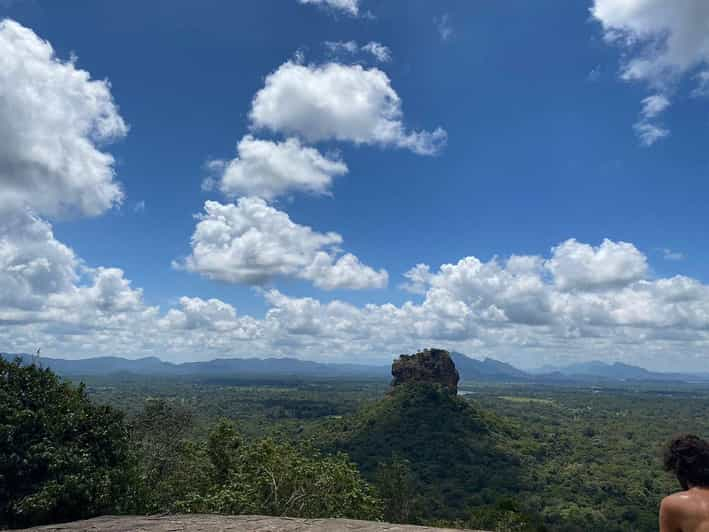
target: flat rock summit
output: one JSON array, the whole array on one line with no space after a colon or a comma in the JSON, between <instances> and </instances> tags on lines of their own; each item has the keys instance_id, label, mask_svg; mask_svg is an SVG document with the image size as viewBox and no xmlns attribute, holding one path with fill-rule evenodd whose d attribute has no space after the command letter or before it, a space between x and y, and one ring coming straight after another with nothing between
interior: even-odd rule
<instances>
[{"instance_id":1,"label":"flat rock summit","mask_svg":"<svg viewBox=\"0 0 709 532\"><path fill-rule=\"evenodd\" d=\"M459 378L459 374L448 351L441 349L429 348L411 355L402 354L392 365L392 373L393 377L392 386L396 387L403 384L420 383L438 384L446 387L451 394L456 395Z\"/></svg>"},{"instance_id":2,"label":"flat rock summit","mask_svg":"<svg viewBox=\"0 0 709 532\"><path fill-rule=\"evenodd\" d=\"M23 530L62 531L82 532L97 531L126 532L180 532L185 531L208 532L244 531L249 532L334 532L342 531L373 532L455 532L451 529L436 528L344 519L302 519L282 517L251 516L202 515L193 514L189 515L145 516L104 516L82 521L36 527Z\"/></svg>"}]
</instances>

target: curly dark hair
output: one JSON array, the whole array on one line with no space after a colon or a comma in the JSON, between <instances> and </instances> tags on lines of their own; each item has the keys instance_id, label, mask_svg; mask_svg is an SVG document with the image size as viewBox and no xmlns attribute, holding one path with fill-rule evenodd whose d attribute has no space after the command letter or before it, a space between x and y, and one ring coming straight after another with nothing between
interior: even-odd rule
<instances>
[{"instance_id":1,"label":"curly dark hair","mask_svg":"<svg viewBox=\"0 0 709 532\"><path fill-rule=\"evenodd\" d=\"M665 471L674 473L683 489L687 489L694 486L703 487L709 487L709 443L703 439L693 434L683 434L673 438L665 448L663 462Z\"/></svg>"}]
</instances>

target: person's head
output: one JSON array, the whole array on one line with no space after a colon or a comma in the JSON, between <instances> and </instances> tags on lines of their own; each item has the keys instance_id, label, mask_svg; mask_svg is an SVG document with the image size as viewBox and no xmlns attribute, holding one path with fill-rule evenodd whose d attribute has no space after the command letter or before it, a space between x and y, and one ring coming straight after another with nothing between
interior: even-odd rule
<instances>
[{"instance_id":1,"label":"person's head","mask_svg":"<svg viewBox=\"0 0 709 532\"><path fill-rule=\"evenodd\" d=\"M664 469L675 474L682 488L686 490L692 487L709 487L709 443L695 435L689 434L683 434L672 439L664 450Z\"/></svg>"}]
</instances>

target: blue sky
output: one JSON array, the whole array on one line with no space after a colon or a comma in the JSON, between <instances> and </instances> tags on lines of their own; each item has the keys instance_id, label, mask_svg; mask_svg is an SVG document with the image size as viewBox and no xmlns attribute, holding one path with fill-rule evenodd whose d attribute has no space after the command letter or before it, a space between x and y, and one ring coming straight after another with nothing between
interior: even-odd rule
<instances>
[{"instance_id":1,"label":"blue sky","mask_svg":"<svg viewBox=\"0 0 709 532\"><path fill-rule=\"evenodd\" d=\"M706 363L709 323L707 212L709 156L704 148L709 120L706 95L708 9L698 0L683 13L667 16L658 0L541 2L258 1L55 2L8 0L0 3L0 15L17 25L3 28L5 53L18 59L0 80L8 148L0 151L0 194L12 199L0 202L0 230L5 232L5 263L0 245L0 321L5 349L28 351L41 344L46 353L70 357L113 354L183 360L222 356L285 355L322 360L382 361L401 351L436 344L527 366L581 359L621 360L655 368L700 368ZM103 178L83 183L85 168L62 170L44 160L31 185L20 164L37 151L12 151L17 139L62 138L61 121L24 128L26 118L53 114L49 101L70 106L64 120L73 128L78 112L90 122L116 116L107 138L98 139L85 127L74 134L115 159L97 170ZM52 255L19 234L18 223L52 228L42 245L65 246L63 266L40 281L17 273ZM17 43L20 33L25 44L50 43L55 56L36 59L46 70L18 68L31 48ZM263 171L264 153L246 156L246 148L277 151L293 141L280 169ZM91 75L69 92L54 73L58 65ZM36 101L14 93L35 83L56 95ZM102 84L103 115L91 110L90 82ZM221 215L240 227L217 235L207 226ZM54 161L87 156L60 141ZM385 46L391 56L385 61L364 49L367 42ZM311 161L297 184L290 157ZM347 111L357 90L368 103L361 113ZM420 263L430 267L416 283L403 275ZM314 184L313 157L328 183ZM102 275L111 276L112 293L100 291ZM104 197L112 183L119 185L123 196ZM510 256L528 257L524 267L509 263ZM85 198L95 192L104 199L88 207ZM218 253L215 242L232 247L227 255ZM204 202L217 202L208 214Z\"/></svg>"}]
</instances>

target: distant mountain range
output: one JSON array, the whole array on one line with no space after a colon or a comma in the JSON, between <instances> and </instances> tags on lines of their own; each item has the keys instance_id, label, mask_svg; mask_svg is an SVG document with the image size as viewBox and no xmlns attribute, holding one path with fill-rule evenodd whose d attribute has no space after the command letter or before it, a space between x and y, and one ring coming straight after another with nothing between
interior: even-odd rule
<instances>
[{"instance_id":1,"label":"distant mountain range","mask_svg":"<svg viewBox=\"0 0 709 532\"><path fill-rule=\"evenodd\" d=\"M709 382L709 373L654 372L643 368L618 362L608 363L596 361L577 363L562 367L546 366L530 372L537 378L542 377L549 379L562 379L574 378L578 380L587 380L596 378L619 381L656 381Z\"/></svg>"},{"instance_id":2,"label":"distant mountain range","mask_svg":"<svg viewBox=\"0 0 709 532\"><path fill-rule=\"evenodd\" d=\"M50 368L60 375L73 376L93 376L117 374L127 374L151 376L204 376L208 377L263 376L282 377L286 376L305 377L383 377L389 370L388 366L369 366L354 364L321 363L290 358L239 358L219 359L203 362L172 363L163 361L156 357L148 357L137 359L127 359L119 357L108 356L75 360L45 357L40 357L38 361L41 366ZM35 360L33 355L0 353L3 358L11 360L17 356L28 364Z\"/></svg>"},{"instance_id":3,"label":"distant mountain range","mask_svg":"<svg viewBox=\"0 0 709 532\"><path fill-rule=\"evenodd\" d=\"M214 378L249 377L352 378L390 379L390 365L384 366L316 362L290 358L239 358L219 359L203 362L190 362L177 364L163 361L156 357L133 359L109 356L75 360L45 357L39 358L39 363L61 375L70 376L96 376L122 374L150 376L181 377L193 376ZM450 353L463 381L575 383L612 382L686 382L709 383L709 373L671 373L653 372L639 367L616 362L611 364L598 361L579 363L559 367L547 366L527 372L506 363L490 358L478 360L457 352ZM34 360L33 355L0 353L3 358L11 360L19 356L27 365Z\"/></svg>"},{"instance_id":4,"label":"distant mountain range","mask_svg":"<svg viewBox=\"0 0 709 532\"><path fill-rule=\"evenodd\" d=\"M484 381L488 380L497 381L521 381L533 379L531 375L509 364L490 358L486 358L483 360L474 359L457 352L452 352L451 356L458 370L461 380L473 380Z\"/></svg>"}]
</instances>

